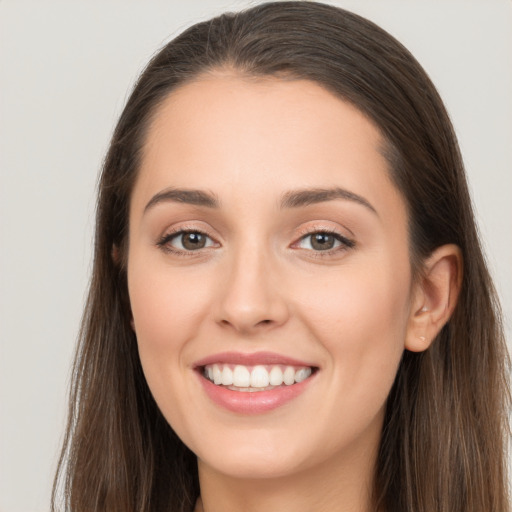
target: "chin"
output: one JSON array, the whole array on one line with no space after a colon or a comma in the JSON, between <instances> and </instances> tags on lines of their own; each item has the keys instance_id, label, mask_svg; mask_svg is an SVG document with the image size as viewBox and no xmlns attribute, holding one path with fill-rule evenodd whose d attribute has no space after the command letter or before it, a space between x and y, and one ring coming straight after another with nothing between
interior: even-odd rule
<instances>
[{"instance_id":1,"label":"chin","mask_svg":"<svg viewBox=\"0 0 512 512\"><path fill-rule=\"evenodd\" d=\"M210 467L214 471L232 478L241 479L272 479L286 477L301 470L303 461L286 457L279 456L275 453L263 454L260 452L259 454L245 455L241 457L236 453L231 454L221 460L200 459L199 465L203 464Z\"/></svg>"},{"instance_id":2,"label":"chin","mask_svg":"<svg viewBox=\"0 0 512 512\"><path fill-rule=\"evenodd\" d=\"M333 456L337 459L336 453L341 454L345 452L345 439L339 444L334 445L325 441L326 432L304 428L299 424L293 428L279 429L271 428L251 429L236 432L226 429L229 434L222 437L220 433L210 432L208 442L192 443L191 448L198 456L199 466L206 467L215 472L236 479L280 479L306 472L331 464Z\"/></svg>"}]
</instances>

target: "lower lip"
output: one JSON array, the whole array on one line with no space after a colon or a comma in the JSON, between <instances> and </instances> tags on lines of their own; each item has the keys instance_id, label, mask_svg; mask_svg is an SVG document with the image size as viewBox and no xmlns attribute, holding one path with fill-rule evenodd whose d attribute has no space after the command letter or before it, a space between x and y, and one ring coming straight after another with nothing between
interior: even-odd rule
<instances>
[{"instance_id":1,"label":"lower lip","mask_svg":"<svg viewBox=\"0 0 512 512\"><path fill-rule=\"evenodd\" d=\"M226 387L216 385L198 373L199 378L208 397L216 404L232 412L243 414L259 414L276 409L287 403L302 394L307 388L311 381L314 377L315 373L303 381L289 386L283 385L270 390L264 391L244 392L231 390Z\"/></svg>"}]
</instances>

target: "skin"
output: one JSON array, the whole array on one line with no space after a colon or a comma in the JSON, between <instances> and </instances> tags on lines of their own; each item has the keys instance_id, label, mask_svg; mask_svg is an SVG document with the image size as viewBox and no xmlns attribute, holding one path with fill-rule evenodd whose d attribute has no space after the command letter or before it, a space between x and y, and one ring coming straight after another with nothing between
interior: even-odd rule
<instances>
[{"instance_id":1,"label":"skin","mask_svg":"<svg viewBox=\"0 0 512 512\"><path fill-rule=\"evenodd\" d=\"M148 133L142 164L131 200L128 260L128 287L141 361L149 387L169 424L198 457L202 501L196 508L207 512L245 510L336 511L370 511L370 494L386 399L393 382L403 350L424 350L452 312L456 297L458 256L456 247L441 247L426 264L424 277L414 280L410 268L406 205L390 178L379 131L361 112L314 83L302 80L255 79L221 71L203 76L171 93L159 110ZM319 369L304 393L279 408L257 415L238 414L219 407L206 396L193 364L202 358L224 351L248 352L269 351L306 361ZM297 207L281 207L283 195L298 189L330 189L336 186L364 198L372 208L352 200L339 198ZM167 200L147 204L158 194L171 188L196 189L214 195L221 204L216 208ZM164 236L183 229L206 233L208 244L200 250L181 250L179 235L159 245ZM314 250L309 234L329 230L352 241L352 248L340 242L332 251Z\"/></svg>"}]
</instances>

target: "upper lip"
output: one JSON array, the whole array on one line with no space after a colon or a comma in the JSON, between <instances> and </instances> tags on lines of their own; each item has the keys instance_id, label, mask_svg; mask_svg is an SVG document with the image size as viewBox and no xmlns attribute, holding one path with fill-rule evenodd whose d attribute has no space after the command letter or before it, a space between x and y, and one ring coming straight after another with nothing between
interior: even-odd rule
<instances>
[{"instance_id":1,"label":"upper lip","mask_svg":"<svg viewBox=\"0 0 512 512\"><path fill-rule=\"evenodd\" d=\"M257 352L253 353L231 352L221 352L205 357L194 363L194 368L203 367L207 365L218 363L230 364L247 366L266 365L280 365L300 367L313 367L315 366L307 362L276 353L270 352Z\"/></svg>"}]
</instances>

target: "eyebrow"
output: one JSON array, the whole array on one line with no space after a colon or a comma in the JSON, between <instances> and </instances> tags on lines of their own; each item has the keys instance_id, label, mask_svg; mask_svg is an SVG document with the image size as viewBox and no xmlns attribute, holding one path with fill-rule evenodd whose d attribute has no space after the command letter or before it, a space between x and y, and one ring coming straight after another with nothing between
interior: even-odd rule
<instances>
[{"instance_id":1,"label":"eyebrow","mask_svg":"<svg viewBox=\"0 0 512 512\"><path fill-rule=\"evenodd\" d=\"M378 213L368 200L361 196L342 188L336 187L334 188L321 188L305 189L290 191L283 195L280 204L282 209L289 208L296 208L339 199L352 201L365 207L378 216ZM164 202L174 202L206 207L211 208L219 208L220 203L216 195L212 193L194 189L186 189L168 188L154 195L147 204L144 210L144 213L158 204Z\"/></svg>"},{"instance_id":2,"label":"eyebrow","mask_svg":"<svg viewBox=\"0 0 512 512\"><path fill-rule=\"evenodd\" d=\"M376 209L371 204L368 200L361 196L345 189L337 187L326 189L322 188L306 189L287 192L283 197L281 203L281 208L295 208L339 199L352 201L365 207L378 216Z\"/></svg>"},{"instance_id":3,"label":"eyebrow","mask_svg":"<svg viewBox=\"0 0 512 512\"><path fill-rule=\"evenodd\" d=\"M156 205L163 202L175 202L211 208L218 208L220 203L216 196L214 194L199 190L189 189L168 188L154 195L147 204L144 209L144 213Z\"/></svg>"}]
</instances>

